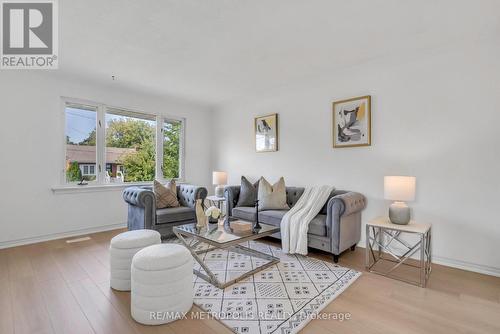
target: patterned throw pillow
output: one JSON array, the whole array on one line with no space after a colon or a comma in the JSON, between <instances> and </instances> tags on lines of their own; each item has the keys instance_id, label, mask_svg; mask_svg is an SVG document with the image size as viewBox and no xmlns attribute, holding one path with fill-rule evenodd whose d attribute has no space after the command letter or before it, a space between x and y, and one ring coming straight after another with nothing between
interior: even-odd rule
<instances>
[{"instance_id":1,"label":"patterned throw pillow","mask_svg":"<svg viewBox=\"0 0 500 334\"><path fill-rule=\"evenodd\" d=\"M173 207L179 207L180 205L177 199L176 192L176 186L175 181L169 181L165 186L155 179L153 189L156 199L156 207L157 209Z\"/></svg>"},{"instance_id":2,"label":"patterned throw pillow","mask_svg":"<svg viewBox=\"0 0 500 334\"><path fill-rule=\"evenodd\" d=\"M259 207L259 211L266 210L286 210L291 209L286 202L286 188L284 178L282 177L272 186L266 179L262 177L259 182L258 193Z\"/></svg>"},{"instance_id":3,"label":"patterned throw pillow","mask_svg":"<svg viewBox=\"0 0 500 334\"><path fill-rule=\"evenodd\" d=\"M176 181L172 179L173 180L168 181L164 186L172 191L176 197L177 199L177 190Z\"/></svg>"}]
</instances>

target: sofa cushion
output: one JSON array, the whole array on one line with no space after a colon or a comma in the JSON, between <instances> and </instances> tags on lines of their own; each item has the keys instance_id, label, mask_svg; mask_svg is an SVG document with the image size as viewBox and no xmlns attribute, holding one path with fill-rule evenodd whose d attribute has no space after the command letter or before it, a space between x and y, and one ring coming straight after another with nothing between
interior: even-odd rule
<instances>
[{"instance_id":1,"label":"sofa cushion","mask_svg":"<svg viewBox=\"0 0 500 334\"><path fill-rule=\"evenodd\" d=\"M240 207L245 206L247 207L254 206L257 198L257 194L258 186L259 182L258 181L254 184L250 183L246 177L242 175L241 180L240 193L238 199L237 205L235 206Z\"/></svg>"},{"instance_id":2,"label":"sofa cushion","mask_svg":"<svg viewBox=\"0 0 500 334\"><path fill-rule=\"evenodd\" d=\"M308 230L308 234L311 234L319 236L326 236L327 234L326 219L326 215L319 214L310 222Z\"/></svg>"},{"instance_id":3,"label":"sofa cushion","mask_svg":"<svg viewBox=\"0 0 500 334\"><path fill-rule=\"evenodd\" d=\"M191 220L195 220L196 214L194 209L189 207L179 206L181 207L169 208L159 209L156 211L157 217L157 224L162 224L175 222Z\"/></svg>"},{"instance_id":4,"label":"sofa cushion","mask_svg":"<svg viewBox=\"0 0 500 334\"><path fill-rule=\"evenodd\" d=\"M290 208L287 203L286 188L284 178L282 177L272 186L266 179L262 177L259 182L258 192L259 208L260 211L269 210L285 210Z\"/></svg>"},{"instance_id":5,"label":"sofa cushion","mask_svg":"<svg viewBox=\"0 0 500 334\"><path fill-rule=\"evenodd\" d=\"M175 180L173 179L172 179L166 183L165 186L166 187L172 191L176 197L177 199L177 185Z\"/></svg>"},{"instance_id":6,"label":"sofa cushion","mask_svg":"<svg viewBox=\"0 0 500 334\"><path fill-rule=\"evenodd\" d=\"M156 207L159 209L173 207L178 207L179 203L177 199L175 181L169 182L164 186L158 181L154 179L153 189L156 199Z\"/></svg>"},{"instance_id":7,"label":"sofa cushion","mask_svg":"<svg viewBox=\"0 0 500 334\"><path fill-rule=\"evenodd\" d=\"M256 211L255 207L234 207L232 211L232 215L233 217L249 221L254 222L256 217Z\"/></svg>"},{"instance_id":8,"label":"sofa cushion","mask_svg":"<svg viewBox=\"0 0 500 334\"><path fill-rule=\"evenodd\" d=\"M275 226L280 226L281 220L284 215L288 210L268 210L259 212L259 222L269 224ZM308 234L311 234L319 236L326 236L326 215L319 214L310 222L308 230Z\"/></svg>"},{"instance_id":9,"label":"sofa cushion","mask_svg":"<svg viewBox=\"0 0 500 334\"><path fill-rule=\"evenodd\" d=\"M265 211L260 211L259 214L259 221L262 223L269 224L275 226L280 226L281 220L282 218L288 210L267 210Z\"/></svg>"}]
</instances>

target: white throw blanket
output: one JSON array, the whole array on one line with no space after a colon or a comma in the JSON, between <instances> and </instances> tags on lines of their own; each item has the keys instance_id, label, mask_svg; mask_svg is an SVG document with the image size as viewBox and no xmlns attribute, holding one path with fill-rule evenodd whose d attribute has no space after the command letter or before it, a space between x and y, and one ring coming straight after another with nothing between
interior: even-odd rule
<instances>
[{"instance_id":1,"label":"white throw blanket","mask_svg":"<svg viewBox=\"0 0 500 334\"><path fill-rule=\"evenodd\" d=\"M332 186L322 186L318 187L307 187L304 192L297 202L283 217L281 221L281 232L282 248L284 252L292 254L299 253L297 254L307 255L307 234L309 224L317 215L326 202L329 196L334 189Z\"/></svg>"}]
</instances>

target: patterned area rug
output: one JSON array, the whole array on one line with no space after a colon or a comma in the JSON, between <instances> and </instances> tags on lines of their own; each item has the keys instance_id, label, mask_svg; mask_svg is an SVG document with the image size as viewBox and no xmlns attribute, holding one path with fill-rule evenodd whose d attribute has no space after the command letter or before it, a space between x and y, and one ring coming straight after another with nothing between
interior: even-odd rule
<instances>
[{"instance_id":1,"label":"patterned area rug","mask_svg":"<svg viewBox=\"0 0 500 334\"><path fill-rule=\"evenodd\" d=\"M354 270L305 256L285 254L280 248L256 241L250 241L241 245L281 258L277 265L272 266L222 290L194 275L194 302L210 316L219 320L236 333L262 334L273 333L297 333L325 307L337 297L362 274ZM265 263L266 260L224 250L214 250L204 254L205 262L218 278L225 282ZM202 244L196 248L201 249L209 247ZM170 239L166 242L180 242L176 239ZM200 269L200 265L195 261L195 268Z\"/></svg>"}]
</instances>

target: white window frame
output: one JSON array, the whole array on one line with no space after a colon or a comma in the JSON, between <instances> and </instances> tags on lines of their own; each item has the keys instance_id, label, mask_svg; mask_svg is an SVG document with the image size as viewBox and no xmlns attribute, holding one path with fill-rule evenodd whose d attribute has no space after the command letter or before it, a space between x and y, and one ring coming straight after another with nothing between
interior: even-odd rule
<instances>
[{"instance_id":1,"label":"white window frame","mask_svg":"<svg viewBox=\"0 0 500 334\"><path fill-rule=\"evenodd\" d=\"M149 117L153 116L156 120L155 147L155 158L156 162L155 167L155 179L165 182L162 169L163 163L163 127L165 121L175 121L181 123L181 133L179 137L179 176L176 181L181 182L185 182L185 139L186 119L181 117L174 117L159 113L146 112L124 107L117 107L113 105L75 98L65 97L61 97L62 123L62 164L61 183L62 187L76 185L78 182L66 182L66 107L69 105L81 105L91 107L96 109L96 162L95 166L96 176L96 180L89 182L93 185L101 185L109 188L110 184L105 183L106 171L106 145L105 141L106 135L105 118L108 110L113 110L126 112L138 116L142 115ZM142 182L129 182L115 185L120 186L138 184L151 184L152 180ZM52 187L55 190L60 187Z\"/></svg>"}]
</instances>

